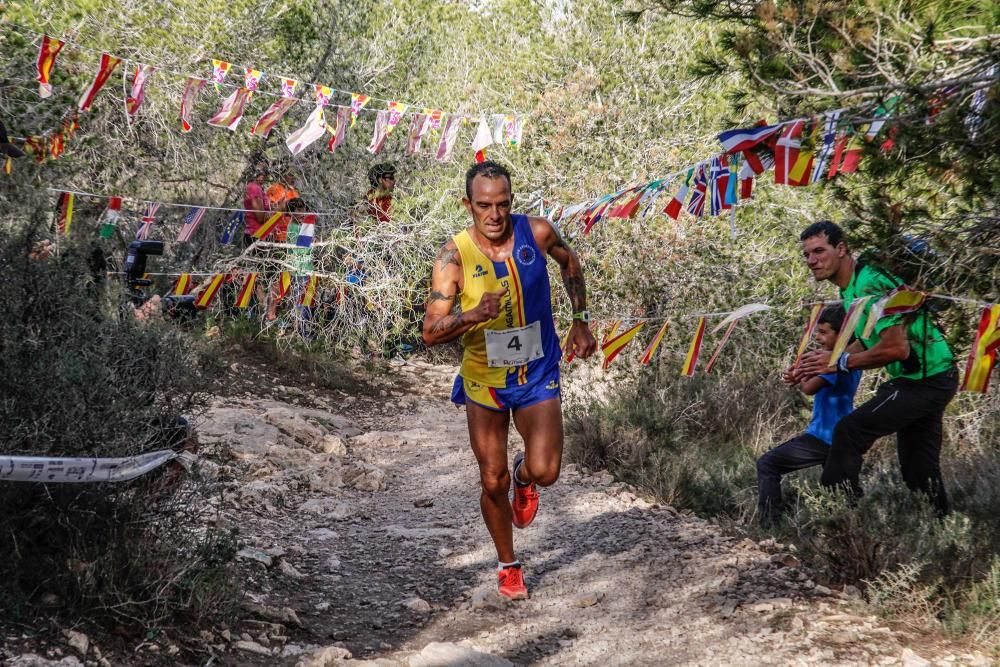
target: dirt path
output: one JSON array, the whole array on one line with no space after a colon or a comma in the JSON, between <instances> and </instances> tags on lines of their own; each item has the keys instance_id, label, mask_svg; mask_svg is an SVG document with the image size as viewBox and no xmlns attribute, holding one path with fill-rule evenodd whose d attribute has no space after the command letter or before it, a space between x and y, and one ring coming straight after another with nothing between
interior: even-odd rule
<instances>
[{"instance_id":1,"label":"dirt path","mask_svg":"<svg viewBox=\"0 0 1000 667\"><path fill-rule=\"evenodd\" d=\"M638 498L604 472L585 474L569 464L555 487L542 490L540 515L531 527L514 535L533 598L512 604L495 595L495 555L478 511L478 477L465 429L464 413L447 402L453 369L412 362L394 367L399 376L376 398L335 397L278 386L272 398L240 397L220 401L202 428L206 443L228 440L236 458L222 467L207 466L225 482L224 510L241 528L249 598L244 622L230 631L205 636L219 664L316 665L446 665L885 664L932 665L906 647L918 640L861 613L859 603L815 584L790 555L771 545L727 537L711 524ZM990 664L977 656L949 656L924 648L919 651L936 664ZM513 436L511 458L520 446Z\"/></svg>"}]
</instances>

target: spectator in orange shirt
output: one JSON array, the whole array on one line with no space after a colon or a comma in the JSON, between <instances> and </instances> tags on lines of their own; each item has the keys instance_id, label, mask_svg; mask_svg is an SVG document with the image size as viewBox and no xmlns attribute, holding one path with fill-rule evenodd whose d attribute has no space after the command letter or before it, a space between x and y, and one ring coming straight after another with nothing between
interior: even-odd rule
<instances>
[{"instance_id":1,"label":"spectator in orange shirt","mask_svg":"<svg viewBox=\"0 0 1000 667\"><path fill-rule=\"evenodd\" d=\"M290 172L285 172L281 180L270 185L267 190L267 194L272 210L286 211L288 202L301 196L295 188L295 176ZM286 242L288 226L291 218L285 214L279 222L274 232L276 242Z\"/></svg>"}]
</instances>

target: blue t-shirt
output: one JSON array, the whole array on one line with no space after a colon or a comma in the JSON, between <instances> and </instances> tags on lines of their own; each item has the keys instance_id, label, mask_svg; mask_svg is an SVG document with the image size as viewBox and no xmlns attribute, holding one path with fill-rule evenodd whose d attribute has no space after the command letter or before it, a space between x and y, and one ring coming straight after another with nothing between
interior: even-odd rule
<instances>
[{"instance_id":1,"label":"blue t-shirt","mask_svg":"<svg viewBox=\"0 0 1000 667\"><path fill-rule=\"evenodd\" d=\"M806 432L827 444L831 444L835 426L842 418L852 412L854 398L862 373L859 369L848 373L835 373L825 374L818 376L827 383L814 394L813 415Z\"/></svg>"}]
</instances>

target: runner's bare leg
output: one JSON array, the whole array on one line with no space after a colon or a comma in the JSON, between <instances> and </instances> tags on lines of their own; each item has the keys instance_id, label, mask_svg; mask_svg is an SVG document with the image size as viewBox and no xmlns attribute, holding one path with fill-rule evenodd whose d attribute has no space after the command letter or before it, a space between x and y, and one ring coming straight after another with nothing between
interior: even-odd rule
<instances>
[{"instance_id":1,"label":"runner's bare leg","mask_svg":"<svg viewBox=\"0 0 1000 667\"><path fill-rule=\"evenodd\" d=\"M496 548L498 560L502 562L511 562L515 560L513 544L512 512L509 497L511 480L507 458L507 443L510 420L509 412L492 411L468 401L466 405L468 426L472 448L480 467L481 485L480 505L483 517Z\"/></svg>"},{"instance_id":2,"label":"runner's bare leg","mask_svg":"<svg viewBox=\"0 0 1000 667\"><path fill-rule=\"evenodd\" d=\"M552 398L530 406L514 411L514 422L525 443L525 458L520 477L523 482L533 482L540 486L549 486L559 478L563 445L563 425L560 398Z\"/></svg>"}]
</instances>

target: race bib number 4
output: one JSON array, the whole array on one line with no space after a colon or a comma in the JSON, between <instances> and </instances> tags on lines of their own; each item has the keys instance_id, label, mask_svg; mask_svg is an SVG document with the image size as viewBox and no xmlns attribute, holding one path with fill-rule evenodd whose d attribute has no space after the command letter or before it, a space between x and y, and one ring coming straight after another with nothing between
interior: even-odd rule
<instances>
[{"instance_id":1,"label":"race bib number 4","mask_svg":"<svg viewBox=\"0 0 1000 667\"><path fill-rule=\"evenodd\" d=\"M508 367L521 366L544 356L541 338L540 322L536 321L524 327L500 330L485 329L485 336L488 367Z\"/></svg>"}]
</instances>

